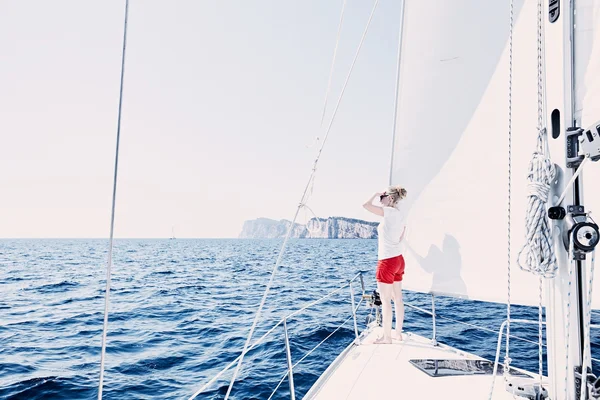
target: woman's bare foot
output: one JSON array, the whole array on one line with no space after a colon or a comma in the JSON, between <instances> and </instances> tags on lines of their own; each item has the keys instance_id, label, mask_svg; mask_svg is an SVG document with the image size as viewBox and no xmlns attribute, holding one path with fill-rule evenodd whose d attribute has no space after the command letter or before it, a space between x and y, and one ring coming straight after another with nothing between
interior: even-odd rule
<instances>
[{"instance_id":1,"label":"woman's bare foot","mask_svg":"<svg viewBox=\"0 0 600 400\"><path fill-rule=\"evenodd\" d=\"M377 344L391 344L392 342L392 340L390 339L386 339L382 336L380 337L379 337L372 343Z\"/></svg>"},{"instance_id":2,"label":"woman's bare foot","mask_svg":"<svg viewBox=\"0 0 600 400\"><path fill-rule=\"evenodd\" d=\"M403 334L399 332L395 332L393 336L393 340L399 341L403 341L404 340L402 335Z\"/></svg>"}]
</instances>

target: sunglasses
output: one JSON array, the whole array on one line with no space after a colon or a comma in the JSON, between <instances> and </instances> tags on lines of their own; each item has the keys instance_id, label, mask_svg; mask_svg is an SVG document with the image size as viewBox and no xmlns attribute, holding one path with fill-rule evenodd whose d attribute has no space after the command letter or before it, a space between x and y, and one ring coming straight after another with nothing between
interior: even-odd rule
<instances>
[{"instance_id":1,"label":"sunglasses","mask_svg":"<svg viewBox=\"0 0 600 400\"><path fill-rule=\"evenodd\" d=\"M385 194L384 192L384 194L379 196L381 202L385 197L389 196L389 194Z\"/></svg>"}]
</instances>

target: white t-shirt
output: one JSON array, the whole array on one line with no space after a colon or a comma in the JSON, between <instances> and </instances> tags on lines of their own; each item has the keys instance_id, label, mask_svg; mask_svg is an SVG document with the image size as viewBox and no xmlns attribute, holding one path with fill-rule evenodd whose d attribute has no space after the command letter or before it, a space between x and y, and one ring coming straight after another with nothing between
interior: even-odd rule
<instances>
[{"instance_id":1,"label":"white t-shirt","mask_svg":"<svg viewBox=\"0 0 600 400\"><path fill-rule=\"evenodd\" d=\"M383 207L384 215L383 221L379 224L377 229L378 233L378 260L386 259L398 256L403 253L403 244L400 240L405 227L405 221L406 217L404 208L402 204L399 204L394 207Z\"/></svg>"}]
</instances>

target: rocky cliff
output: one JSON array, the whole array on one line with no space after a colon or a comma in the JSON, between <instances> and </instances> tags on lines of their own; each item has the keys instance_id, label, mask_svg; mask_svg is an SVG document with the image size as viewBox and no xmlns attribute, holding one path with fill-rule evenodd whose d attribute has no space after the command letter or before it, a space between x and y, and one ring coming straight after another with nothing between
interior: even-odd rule
<instances>
[{"instance_id":1,"label":"rocky cliff","mask_svg":"<svg viewBox=\"0 0 600 400\"><path fill-rule=\"evenodd\" d=\"M330 217L326 219L320 218L313 218L305 225L299 224L295 224L291 236L293 238L316 238L339 239L373 239L377 238L377 222L372 222L341 217ZM284 238L291 222L287 220L282 220L278 221L266 218L260 218L253 220L245 221L241 232L238 238Z\"/></svg>"}]
</instances>

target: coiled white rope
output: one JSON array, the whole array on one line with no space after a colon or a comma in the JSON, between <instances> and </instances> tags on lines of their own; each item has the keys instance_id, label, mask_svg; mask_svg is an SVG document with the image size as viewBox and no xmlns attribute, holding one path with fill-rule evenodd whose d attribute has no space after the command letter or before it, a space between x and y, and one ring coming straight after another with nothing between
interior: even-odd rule
<instances>
[{"instance_id":1,"label":"coiled white rope","mask_svg":"<svg viewBox=\"0 0 600 400\"><path fill-rule=\"evenodd\" d=\"M526 216L526 242L519 253L517 261L520 268L546 278L554 277L558 268L553 247L552 231L547 213L547 204L551 186L556 176L556 170L546 151L547 141L547 134L545 129L541 129L538 138L538 150L534 153L529 167L528 182L529 195Z\"/></svg>"}]
</instances>

